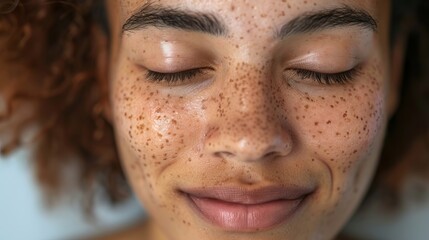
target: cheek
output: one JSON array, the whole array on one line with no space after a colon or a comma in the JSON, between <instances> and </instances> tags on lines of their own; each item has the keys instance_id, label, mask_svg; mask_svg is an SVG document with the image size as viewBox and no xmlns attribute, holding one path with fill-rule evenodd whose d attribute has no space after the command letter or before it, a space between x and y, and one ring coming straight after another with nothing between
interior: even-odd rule
<instances>
[{"instance_id":1,"label":"cheek","mask_svg":"<svg viewBox=\"0 0 429 240\"><path fill-rule=\"evenodd\" d=\"M297 135L300 139L307 151L312 153L314 158L324 162L330 169L335 176L340 179L355 176L359 170L360 164L365 162L365 159L372 158L373 152L379 149L373 149L375 141L380 141L383 132L384 116L384 106L385 92L380 86L381 77L376 78L372 76L365 76L366 79L361 83L337 92L318 96L308 96L299 98L300 106L295 108L291 118L296 126ZM349 181L343 181L343 185Z\"/></svg>"},{"instance_id":2,"label":"cheek","mask_svg":"<svg viewBox=\"0 0 429 240\"><path fill-rule=\"evenodd\" d=\"M151 87L137 78L132 79L128 78L120 78L113 88L113 105L116 131L117 137L123 142L122 147L122 152L127 152L127 157L122 157L122 161L125 165L129 165L138 172L147 180L153 179L154 182L167 167L181 161L187 161L191 156L184 156L183 152L189 152L189 148L191 147L192 133L198 129L201 121L198 114L193 111L199 105L198 101L192 102L186 101L180 97L172 97Z\"/></svg>"},{"instance_id":3,"label":"cheek","mask_svg":"<svg viewBox=\"0 0 429 240\"><path fill-rule=\"evenodd\" d=\"M358 204L368 186L377 163L386 124L385 109L386 92L383 84L385 80L381 73L375 72L370 75L364 76L355 84L349 87L330 88L329 93L324 92L317 95L305 94L297 97L289 98L293 105L287 106L290 110L288 118L294 132L296 142L295 151L303 153L302 159L312 159L307 167L315 172L316 167L322 166L324 177L320 182L319 191L315 198L315 212L320 212L319 224L322 232L335 226L342 226L351 215Z\"/></svg>"}]
</instances>

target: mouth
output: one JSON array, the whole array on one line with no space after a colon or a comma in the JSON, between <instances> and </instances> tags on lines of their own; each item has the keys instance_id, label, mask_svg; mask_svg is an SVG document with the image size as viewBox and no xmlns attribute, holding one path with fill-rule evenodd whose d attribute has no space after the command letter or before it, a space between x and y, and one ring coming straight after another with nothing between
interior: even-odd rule
<instances>
[{"instance_id":1,"label":"mouth","mask_svg":"<svg viewBox=\"0 0 429 240\"><path fill-rule=\"evenodd\" d=\"M223 187L195 189L189 189L182 191L187 198L192 208L201 218L210 223L225 230L230 231L246 232L267 230L287 221L306 203L305 199L315 190L310 188L290 187L281 187L274 186L251 190L247 190L242 188L230 187L227 188Z\"/></svg>"}]
</instances>

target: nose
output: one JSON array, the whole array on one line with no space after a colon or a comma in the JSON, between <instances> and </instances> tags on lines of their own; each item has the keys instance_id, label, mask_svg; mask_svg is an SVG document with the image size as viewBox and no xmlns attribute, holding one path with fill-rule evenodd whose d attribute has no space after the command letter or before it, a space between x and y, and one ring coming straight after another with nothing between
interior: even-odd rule
<instances>
[{"instance_id":1,"label":"nose","mask_svg":"<svg viewBox=\"0 0 429 240\"><path fill-rule=\"evenodd\" d=\"M239 77L225 82L227 86L223 86L224 91L220 93L217 99L217 111L212 117L208 128L205 135L205 147L208 152L216 157L225 159L230 161L247 162L257 162L270 159L276 159L288 155L292 150L292 137L291 132L286 121L285 110L281 102L282 94L278 87L269 77L265 77L261 71L252 72L247 70L245 76Z\"/></svg>"}]
</instances>

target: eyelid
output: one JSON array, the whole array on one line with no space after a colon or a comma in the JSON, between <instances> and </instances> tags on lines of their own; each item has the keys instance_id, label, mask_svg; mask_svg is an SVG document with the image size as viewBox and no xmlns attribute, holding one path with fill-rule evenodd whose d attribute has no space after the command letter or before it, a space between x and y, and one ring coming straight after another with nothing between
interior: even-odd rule
<instances>
[{"instance_id":1,"label":"eyelid","mask_svg":"<svg viewBox=\"0 0 429 240\"><path fill-rule=\"evenodd\" d=\"M168 85L176 85L185 84L189 82L198 82L198 80L194 80L194 78L196 78L200 75L204 75L204 73L210 68L192 68L194 69L182 70L184 71L170 72L159 72L147 69L146 76L147 79L156 83L165 83Z\"/></svg>"},{"instance_id":2,"label":"eyelid","mask_svg":"<svg viewBox=\"0 0 429 240\"><path fill-rule=\"evenodd\" d=\"M355 58L347 57L339 57L328 55L323 57L319 56L309 59L308 58L300 60L296 60L287 62L285 70L289 69L292 70L303 70L329 75L345 72L351 70L357 66L361 61Z\"/></svg>"},{"instance_id":3,"label":"eyelid","mask_svg":"<svg viewBox=\"0 0 429 240\"><path fill-rule=\"evenodd\" d=\"M297 68L295 69L288 69L294 72L295 77L297 77L303 80L310 79L315 82L319 84L328 85L344 85L349 83L353 81L357 76L360 73L358 65L348 70L340 72L334 73L325 73L317 71L310 70Z\"/></svg>"}]
</instances>

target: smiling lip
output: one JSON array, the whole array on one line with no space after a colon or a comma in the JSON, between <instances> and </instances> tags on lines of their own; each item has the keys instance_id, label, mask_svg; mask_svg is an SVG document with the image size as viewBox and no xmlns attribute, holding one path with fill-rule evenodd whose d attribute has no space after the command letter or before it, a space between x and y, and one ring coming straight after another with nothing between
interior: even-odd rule
<instances>
[{"instance_id":1,"label":"smiling lip","mask_svg":"<svg viewBox=\"0 0 429 240\"><path fill-rule=\"evenodd\" d=\"M313 190L308 188L290 187L267 187L254 190L246 190L243 188L234 188L236 187L224 188L212 188L192 189L183 191L189 199L195 210L207 220L211 223L220 227L226 230L239 231L253 231L267 229L272 227L290 218L302 205L303 201Z\"/></svg>"}]
</instances>

